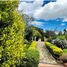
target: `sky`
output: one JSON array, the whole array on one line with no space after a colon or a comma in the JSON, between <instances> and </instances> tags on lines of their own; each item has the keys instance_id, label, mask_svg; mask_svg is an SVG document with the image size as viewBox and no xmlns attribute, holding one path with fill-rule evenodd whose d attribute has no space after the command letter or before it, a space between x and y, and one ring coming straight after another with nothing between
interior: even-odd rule
<instances>
[{"instance_id":1,"label":"sky","mask_svg":"<svg viewBox=\"0 0 67 67\"><path fill-rule=\"evenodd\" d=\"M53 30L64 31L62 30L67 29L67 0L20 0L19 8L18 8L21 12L22 10L24 14L28 14L27 15L35 18L35 21L32 21L31 24L37 27L41 28L45 30Z\"/></svg>"}]
</instances>

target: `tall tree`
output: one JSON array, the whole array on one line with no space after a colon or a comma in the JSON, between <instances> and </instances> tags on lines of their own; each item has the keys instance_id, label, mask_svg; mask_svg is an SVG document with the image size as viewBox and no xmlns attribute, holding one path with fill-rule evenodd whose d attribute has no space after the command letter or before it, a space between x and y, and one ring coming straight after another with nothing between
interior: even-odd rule
<instances>
[{"instance_id":1,"label":"tall tree","mask_svg":"<svg viewBox=\"0 0 67 67\"><path fill-rule=\"evenodd\" d=\"M45 34L46 37L49 38L56 38L56 35L54 31L49 31L47 30Z\"/></svg>"},{"instance_id":2,"label":"tall tree","mask_svg":"<svg viewBox=\"0 0 67 67\"><path fill-rule=\"evenodd\" d=\"M0 67L15 67L15 64L17 64L21 61L19 61L22 57L24 54L23 50L24 34L23 36L25 26L24 22L22 18L18 13L17 9L19 1L17 0L11 0L7 1L0 1Z\"/></svg>"}]
</instances>

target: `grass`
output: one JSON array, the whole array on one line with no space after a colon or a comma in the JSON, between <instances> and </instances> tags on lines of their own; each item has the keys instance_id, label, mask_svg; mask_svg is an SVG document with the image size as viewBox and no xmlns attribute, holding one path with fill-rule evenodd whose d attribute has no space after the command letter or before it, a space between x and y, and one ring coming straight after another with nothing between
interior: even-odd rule
<instances>
[{"instance_id":1,"label":"grass","mask_svg":"<svg viewBox=\"0 0 67 67\"><path fill-rule=\"evenodd\" d=\"M63 53L66 54L67 54L67 49L63 49Z\"/></svg>"},{"instance_id":2,"label":"grass","mask_svg":"<svg viewBox=\"0 0 67 67\"><path fill-rule=\"evenodd\" d=\"M66 39L65 38L65 35L61 35L59 36L56 37L62 40Z\"/></svg>"}]
</instances>

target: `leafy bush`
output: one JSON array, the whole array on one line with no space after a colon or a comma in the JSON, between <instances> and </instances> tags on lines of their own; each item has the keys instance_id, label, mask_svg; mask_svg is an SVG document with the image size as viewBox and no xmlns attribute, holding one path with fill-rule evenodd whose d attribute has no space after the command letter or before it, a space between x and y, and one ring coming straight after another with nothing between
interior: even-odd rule
<instances>
[{"instance_id":1,"label":"leafy bush","mask_svg":"<svg viewBox=\"0 0 67 67\"><path fill-rule=\"evenodd\" d=\"M25 57L21 59L21 63L15 67L38 67L39 61L39 52L36 50L30 49L32 50L28 50L26 53Z\"/></svg>"},{"instance_id":2,"label":"leafy bush","mask_svg":"<svg viewBox=\"0 0 67 67\"><path fill-rule=\"evenodd\" d=\"M53 39L51 37L47 39L48 42L52 42Z\"/></svg>"},{"instance_id":3,"label":"leafy bush","mask_svg":"<svg viewBox=\"0 0 67 67\"><path fill-rule=\"evenodd\" d=\"M52 53L53 51L53 54L58 56L62 55L63 51L62 49L48 42L45 42L45 44L51 51Z\"/></svg>"},{"instance_id":4,"label":"leafy bush","mask_svg":"<svg viewBox=\"0 0 67 67\"><path fill-rule=\"evenodd\" d=\"M64 62L62 63L67 63L67 54L61 54L63 55L58 58L62 61Z\"/></svg>"},{"instance_id":5,"label":"leafy bush","mask_svg":"<svg viewBox=\"0 0 67 67\"><path fill-rule=\"evenodd\" d=\"M51 46L50 48L50 50L51 48L54 53L55 54L61 56L63 52L63 50L62 49L55 46Z\"/></svg>"},{"instance_id":6,"label":"leafy bush","mask_svg":"<svg viewBox=\"0 0 67 67\"><path fill-rule=\"evenodd\" d=\"M33 43L32 41L30 45L30 43L26 44L24 44L24 50L31 49L36 49L36 45L37 45L36 41L33 41Z\"/></svg>"},{"instance_id":7,"label":"leafy bush","mask_svg":"<svg viewBox=\"0 0 67 67\"><path fill-rule=\"evenodd\" d=\"M25 39L24 42L24 44L29 44L29 41Z\"/></svg>"},{"instance_id":8,"label":"leafy bush","mask_svg":"<svg viewBox=\"0 0 67 67\"><path fill-rule=\"evenodd\" d=\"M52 43L60 48L65 49L63 48L67 48L67 41L65 40L56 39L52 41Z\"/></svg>"},{"instance_id":9,"label":"leafy bush","mask_svg":"<svg viewBox=\"0 0 67 67\"><path fill-rule=\"evenodd\" d=\"M67 55L67 49L63 49L63 53L65 54L66 53Z\"/></svg>"},{"instance_id":10,"label":"leafy bush","mask_svg":"<svg viewBox=\"0 0 67 67\"><path fill-rule=\"evenodd\" d=\"M61 35L57 36L58 39L63 40L65 39L65 35Z\"/></svg>"},{"instance_id":11,"label":"leafy bush","mask_svg":"<svg viewBox=\"0 0 67 67\"><path fill-rule=\"evenodd\" d=\"M66 33L65 38L67 41L67 35Z\"/></svg>"},{"instance_id":12,"label":"leafy bush","mask_svg":"<svg viewBox=\"0 0 67 67\"><path fill-rule=\"evenodd\" d=\"M49 42L45 42L45 45L51 47L53 45Z\"/></svg>"},{"instance_id":13,"label":"leafy bush","mask_svg":"<svg viewBox=\"0 0 67 67\"><path fill-rule=\"evenodd\" d=\"M36 49L36 45L37 45L36 41L33 41L30 46L29 49Z\"/></svg>"},{"instance_id":14,"label":"leafy bush","mask_svg":"<svg viewBox=\"0 0 67 67\"><path fill-rule=\"evenodd\" d=\"M24 44L24 51L28 50L28 49L30 45L28 44Z\"/></svg>"},{"instance_id":15,"label":"leafy bush","mask_svg":"<svg viewBox=\"0 0 67 67\"><path fill-rule=\"evenodd\" d=\"M38 67L39 61L39 53L36 49L36 42L34 40L31 45L28 50L27 50L25 55L24 58L21 59L21 63L15 67Z\"/></svg>"},{"instance_id":16,"label":"leafy bush","mask_svg":"<svg viewBox=\"0 0 67 67\"><path fill-rule=\"evenodd\" d=\"M25 26L24 22L22 18L19 14L17 10L17 7L19 3L18 0L17 1L13 0L7 1L3 1L1 0L0 3L0 67L15 67L16 62L17 64L21 61L19 61L22 56L23 58L24 54L23 48L24 38L24 34L23 36L24 32Z\"/></svg>"}]
</instances>

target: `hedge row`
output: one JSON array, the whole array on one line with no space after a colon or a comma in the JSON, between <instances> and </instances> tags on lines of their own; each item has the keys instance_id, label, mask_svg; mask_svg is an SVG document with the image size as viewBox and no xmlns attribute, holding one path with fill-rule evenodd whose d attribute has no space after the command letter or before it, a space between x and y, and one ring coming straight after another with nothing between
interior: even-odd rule
<instances>
[{"instance_id":1,"label":"hedge row","mask_svg":"<svg viewBox=\"0 0 67 67\"><path fill-rule=\"evenodd\" d=\"M34 40L31 44L31 45L28 50L29 55L28 56L34 61L32 62L30 67L38 67L39 61L39 53L37 49L36 48L37 42L35 41Z\"/></svg>"},{"instance_id":2,"label":"hedge row","mask_svg":"<svg viewBox=\"0 0 67 67\"><path fill-rule=\"evenodd\" d=\"M39 53L36 49L36 45L37 45L36 41L33 41L30 46L26 51L25 53L26 53L24 57L24 58L21 59L21 63L15 67L38 67L39 61Z\"/></svg>"},{"instance_id":3,"label":"hedge row","mask_svg":"<svg viewBox=\"0 0 67 67\"><path fill-rule=\"evenodd\" d=\"M28 50L32 49L36 49L37 42L35 41L33 41L30 46Z\"/></svg>"},{"instance_id":4,"label":"hedge row","mask_svg":"<svg viewBox=\"0 0 67 67\"><path fill-rule=\"evenodd\" d=\"M52 54L58 56L58 57L62 55L63 51L62 49L48 42L45 42L45 44L49 49L51 53L52 51Z\"/></svg>"}]
</instances>

